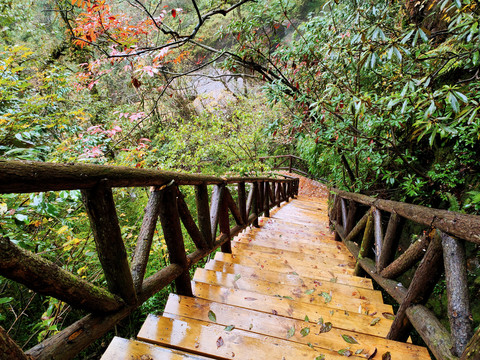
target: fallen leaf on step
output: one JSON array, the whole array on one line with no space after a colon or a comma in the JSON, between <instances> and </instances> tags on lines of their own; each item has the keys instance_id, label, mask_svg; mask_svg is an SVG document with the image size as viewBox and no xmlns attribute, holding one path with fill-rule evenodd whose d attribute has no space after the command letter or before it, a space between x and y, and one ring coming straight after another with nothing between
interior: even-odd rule
<instances>
[{"instance_id":1,"label":"fallen leaf on step","mask_svg":"<svg viewBox=\"0 0 480 360\"><path fill-rule=\"evenodd\" d=\"M223 341L222 337L219 337L216 342L217 348L217 349L222 346L224 345L224 341Z\"/></svg>"},{"instance_id":2,"label":"fallen leaf on step","mask_svg":"<svg viewBox=\"0 0 480 360\"><path fill-rule=\"evenodd\" d=\"M388 353L384 353L382 356L382 360L391 360L391 356L390 352L386 352Z\"/></svg>"},{"instance_id":3,"label":"fallen leaf on step","mask_svg":"<svg viewBox=\"0 0 480 360\"><path fill-rule=\"evenodd\" d=\"M345 342L352 344L358 344L358 341L353 337L352 336L343 334L342 337L343 338Z\"/></svg>"},{"instance_id":4,"label":"fallen leaf on step","mask_svg":"<svg viewBox=\"0 0 480 360\"><path fill-rule=\"evenodd\" d=\"M292 337L294 335L295 331L295 327L293 325L292 327L288 329L287 333L287 337L286 338L288 339Z\"/></svg>"},{"instance_id":5,"label":"fallen leaf on step","mask_svg":"<svg viewBox=\"0 0 480 360\"><path fill-rule=\"evenodd\" d=\"M209 310L208 315L208 317L211 321L216 322L216 315L213 311Z\"/></svg>"}]
</instances>

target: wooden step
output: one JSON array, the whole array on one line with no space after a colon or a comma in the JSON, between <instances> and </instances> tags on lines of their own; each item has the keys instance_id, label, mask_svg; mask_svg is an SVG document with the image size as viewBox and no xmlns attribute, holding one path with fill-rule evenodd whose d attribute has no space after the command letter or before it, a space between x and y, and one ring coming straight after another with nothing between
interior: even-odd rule
<instances>
[{"instance_id":1,"label":"wooden step","mask_svg":"<svg viewBox=\"0 0 480 360\"><path fill-rule=\"evenodd\" d=\"M340 294L344 296L362 299L368 298L371 302L383 303L382 292L380 291L362 288L331 281L329 279L321 280L302 277L297 275L268 271L257 271L253 268L231 263L224 263L213 260L208 263L203 270L207 270L224 273L226 275L231 275L235 279L246 281L263 281L269 284L272 283L285 286L292 289L299 288L306 290L314 288L316 293L324 291L328 293L331 291ZM233 268L224 267L223 264L231 264ZM235 270L233 266L238 266Z\"/></svg>"},{"instance_id":2,"label":"wooden step","mask_svg":"<svg viewBox=\"0 0 480 360\"><path fill-rule=\"evenodd\" d=\"M242 250L248 250L270 254L281 255L290 258L294 257L300 259L308 258L313 260L319 257L333 259L344 262L349 262L354 263L355 259L352 255L344 253L342 250L320 248L317 252L294 251L298 249L289 249L287 245L285 249L272 246L265 246L257 244L253 241L239 241L235 238L232 242L232 247Z\"/></svg>"},{"instance_id":3,"label":"wooden step","mask_svg":"<svg viewBox=\"0 0 480 360\"><path fill-rule=\"evenodd\" d=\"M338 245L343 248L345 247L343 243L339 242L335 242L333 234L319 233L320 234L306 233L305 230L299 231L295 231L288 227L284 229L277 229L273 228L261 229L253 228L246 232L240 234L243 235L247 235L251 237L255 237L275 239L292 239L301 243L312 245L318 245L335 247Z\"/></svg>"},{"instance_id":4,"label":"wooden step","mask_svg":"<svg viewBox=\"0 0 480 360\"><path fill-rule=\"evenodd\" d=\"M326 349L337 351L348 347L353 354L363 348L362 355L373 354L376 348L379 356L389 351L400 357L404 355L404 359L430 359L426 348L384 339L380 337L339 329L332 327L328 332L322 332L322 325L311 319L299 320L219 303L203 299L175 295L171 294L167 303L163 316L187 321L191 318L207 322L212 322L211 311L215 316L215 323L224 326L233 326L238 329L279 338L285 339L291 328L295 329L289 340ZM348 344L342 336L350 337L356 340L358 344ZM378 322L375 327L381 322L383 317L380 315ZM323 331L328 328L323 323Z\"/></svg>"},{"instance_id":5,"label":"wooden step","mask_svg":"<svg viewBox=\"0 0 480 360\"><path fill-rule=\"evenodd\" d=\"M211 357L207 357L190 354L182 351L167 348L138 341L125 339L118 337L115 336L100 360L203 360L212 359Z\"/></svg>"},{"instance_id":6,"label":"wooden step","mask_svg":"<svg viewBox=\"0 0 480 360\"><path fill-rule=\"evenodd\" d=\"M373 285L371 279L359 277L338 278L320 278L322 277L312 278L302 276L294 272L286 273L282 273L264 269L258 270L258 267L249 267L249 266L214 260L210 260L205 266L206 269L234 274L238 274L256 279L261 279L274 282L277 279L285 284L296 285L304 285L310 288L316 287L315 285L320 286L319 283L329 282L333 282L351 287L353 289L373 289Z\"/></svg>"},{"instance_id":7,"label":"wooden step","mask_svg":"<svg viewBox=\"0 0 480 360\"><path fill-rule=\"evenodd\" d=\"M235 237L234 242L241 242L247 244L251 244L280 250L284 250L315 255L321 255L323 254L327 256L333 255L337 258L342 259L353 259L353 256L346 253L342 246L328 247L320 245L298 242L291 238L286 237L284 238L275 239L271 237L253 237L244 233L243 235Z\"/></svg>"},{"instance_id":8,"label":"wooden step","mask_svg":"<svg viewBox=\"0 0 480 360\"><path fill-rule=\"evenodd\" d=\"M388 334L392 321L385 318L375 326L370 325L373 319L378 316L383 317L383 314L366 315L366 310L362 308L362 313L354 312L331 308L326 306L309 304L293 300L242 290L224 287L197 282L192 282L194 296L213 301L264 312L292 318L299 320L305 319L305 316L316 321L321 318L326 322L331 322L333 326L342 329L347 330L384 337Z\"/></svg>"},{"instance_id":9,"label":"wooden step","mask_svg":"<svg viewBox=\"0 0 480 360\"><path fill-rule=\"evenodd\" d=\"M346 358L334 351L306 345L285 339L276 338L238 329L228 331L225 326L193 319L186 321L149 315L138 334L138 339L156 344L167 345L182 350L210 356L220 359L240 359L244 360L275 359L293 360L298 358L313 359L324 354L326 359L342 360Z\"/></svg>"},{"instance_id":10,"label":"wooden step","mask_svg":"<svg viewBox=\"0 0 480 360\"><path fill-rule=\"evenodd\" d=\"M382 312L392 313L394 309L389 305L385 305L382 300L367 298L363 296L359 299L357 290L346 294L340 291L336 288L334 283L329 283L330 286L321 286L325 289L319 289L316 287L311 288L287 285L255 279L251 279L243 278L238 275L229 274L198 268L195 273L194 277L194 281L258 293L276 296L310 304L323 305L330 308L342 309L349 311L358 311L358 308L367 309L371 312L384 313ZM326 291L329 287L330 291ZM356 293L356 296L351 295Z\"/></svg>"},{"instance_id":11,"label":"wooden step","mask_svg":"<svg viewBox=\"0 0 480 360\"><path fill-rule=\"evenodd\" d=\"M318 264L311 267L303 266L299 261L291 261L285 260L281 262L264 257L255 257L237 256L230 254L220 252L216 252L214 259L216 260L240 264L258 268L259 269L268 269L274 271L287 273L294 272L313 278L320 277L340 278L341 277L346 278L350 277L353 272L352 268L336 266L320 261Z\"/></svg>"},{"instance_id":12,"label":"wooden step","mask_svg":"<svg viewBox=\"0 0 480 360\"><path fill-rule=\"evenodd\" d=\"M245 244L239 244L234 242L232 245L232 253L238 256L267 257L274 260L281 261L287 260L290 263L296 263L300 262L303 266L311 267L322 264L333 267L337 266L351 268L352 270L355 266L355 262L351 259L348 260L335 258L326 256L310 255L297 252L283 251L285 250L275 251L266 249L254 248L255 244L249 243L250 247L246 246L241 246Z\"/></svg>"}]
</instances>

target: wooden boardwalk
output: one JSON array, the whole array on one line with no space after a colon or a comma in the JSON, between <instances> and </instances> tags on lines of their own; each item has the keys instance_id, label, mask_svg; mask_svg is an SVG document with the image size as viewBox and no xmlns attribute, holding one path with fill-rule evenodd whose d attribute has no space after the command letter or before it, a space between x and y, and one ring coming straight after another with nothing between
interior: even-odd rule
<instances>
[{"instance_id":1,"label":"wooden boardwalk","mask_svg":"<svg viewBox=\"0 0 480 360\"><path fill-rule=\"evenodd\" d=\"M375 359L431 359L426 348L384 339L392 324L393 312L392 307L383 303L381 291L374 290L370 279L353 276L355 261L343 243L335 241L328 228L327 205L326 200L299 197L260 221L260 229L252 228L241 234L232 241L232 254L218 252L204 267L196 270L193 281L194 298L171 294L162 317L149 315L135 340L114 339L101 359L107 360L206 359L299 360L344 359L345 357Z\"/></svg>"}]
</instances>

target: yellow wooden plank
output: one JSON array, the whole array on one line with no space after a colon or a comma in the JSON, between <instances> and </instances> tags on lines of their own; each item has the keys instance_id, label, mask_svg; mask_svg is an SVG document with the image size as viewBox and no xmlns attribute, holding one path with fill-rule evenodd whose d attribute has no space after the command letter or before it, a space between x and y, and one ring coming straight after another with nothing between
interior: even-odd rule
<instances>
[{"instance_id":1,"label":"yellow wooden plank","mask_svg":"<svg viewBox=\"0 0 480 360\"><path fill-rule=\"evenodd\" d=\"M190 354L180 351L133 340L129 340L117 337L114 338L100 360L206 360L211 358Z\"/></svg>"},{"instance_id":2,"label":"yellow wooden plank","mask_svg":"<svg viewBox=\"0 0 480 360\"><path fill-rule=\"evenodd\" d=\"M264 269L259 270L257 267L251 267L243 265L214 260L210 260L205 266L206 269L234 274L240 274L243 276L260 279L273 282L278 280L286 284L295 285L305 285L311 288L318 284L318 282L325 282L336 281L337 284L347 286L353 289L357 289L368 290L377 292L376 290L372 290L373 288L372 280L367 278L358 277L342 278L321 278L323 277L312 278L306 277L294 272L288 273L282 273Z\"/></svg>"},{"instance_id":3,"label":"yellow wooden plank","mask_svg":"<svg viewBox=\"0 0 480 360\"><path fill-rule=\"evenodd\" d=\"M235 248L242 250L248 250L266 253L269 254L282 255L288 257L286 258L295 257L300 259L309 258L311 261L319 257L326 257L330 259L333 259L344 262L354 262L355 258L349 253L345 253L343 250L339 250L336 248L321 248L313 254L308 252L302 251L295 251L290 248L277 248L274 243L274 246L265 246L255 243L255 241L246 242L236 241L236 239L233 239L232 244Z\"/></svg>"},{"instance_id":4,"label":"yellow wooden plank","mask_svg":"<svg viewBox=\"0 0 480 360\"><path fill-rule=\"evenodd\" d=\"M347 330L384 337L388 334L392 321L387 319L383 319L375 326L370 326L372 320L380 314L374 314L373 317L365 314L365 308L361 313L329 308L321 305L314 305L283 298L241 290L202 283L193 282L192 286L194 294L197 297L231 305L269 313L274 313L279 315L296 319L303 320L306 316L314 321L318 321L321 317L325 322L331 322L334 327Z\"/></svg>"},{"instance_id":5,"label":"yellow wooden plank","mask_svg":"<svg viewBox=\"0 0 480 360\"><path fill-rule=\"evenodd\" d=\"M207 267L204 269L198 268L198 273L202 273L210 271L214 273L205 276L211 277L215 276L215 279L225 281L224 286L240 288L246 290L248 286L259 289L253 291L260 292L260 288L269 291L264 293L272 293L276 288L283 291L277 294L291 296L296 298L299 291L306 293L314 290L311 294L317 294L323 292L335 294L349 299L351 298L361 300L367 299L372 302L383 304L383 300L381 291L356 287L326 280L303 279L297 275L274 272L261 272L257 271L253 268L242 269L238 272L215 270ZM213 274L218 272L224 275ZM217 261L210 261L212 264ZM198 277L194 279L200 281ZM271 286L276 285L276 287Z\"/></svg>"},{"instance_id":6,"label":"yellow wooden plank","mask_svg":"<svg viewBox=\"0 0 480 360\"><path fill-rule=\"evenodd\" d=\"M224 326L192 319L185 321L164 317L149 315L138 335L139 339L157 344L166 345L184 350L222 359L238 359L247 360L272 359L296 360L300 359L311 360L323 354L329 359L345 360L343 356L333 351L319 348L312 348L304 344L254 333L238 329L227 331Z\"/></svg>"},{"instance_id":7,"label":"yellow wooden plank","mask_svg":"<svg viewBox=\"0 0 480 360\"><path fill-rule=\"evenodd\" d=\"M234 326L234 328L285 339L289 329L295 328L294 334L288 340L306 344L310 343L315 346L336 351L349 347L353 354L363 348L362 355L371 354L377 349L379 356L389 351L397 358L417 360L422 359L430 359L427 348L384 339L380 337L334 328L326 332L321 332L322 326L312 319L298 320L215 302L203 299L180 296L171 294L165 308L164 316L185 320L191 318L209 322L213 321L208 316L210 311L215 314L216 323L225 326ZM343 339L343 335L353 337L359 344L349 344ZM308 335L306 330L301 334L301 329L308 329Z\"/></svg>"},{"instance_id":8,"label":"yellow wooden plank","mask_svg":"<svg viewBox=\"0 0 480 360\"><path fill-rule=\"evenodd\" d=\"M326 282L319 286L311 288L281 284L255 279L242 278L241 276L197 268L194 277L195 282L200 282L263 294L289 298L303 303L321 305L332 308L356 312L359 308L374 312L381 313L385 312L390 313L394 312L391 305L387 305L380 301L362 296L359 298L358 291L350 291L346 294L339 289L335 287L336 284Z\"/></svg>"},{"instance_id":9,"label":"yellow wooden plank","mask_svg":"<svg viewBox=\"0 0 480 360\"><path fill-rule=\"evenodd\" d=\"M286 260L279 262L268 258L237 256L220 252L216 252L214 259L220 261L236 263L249 266L256 267L260 269L264 268L269 270L288 273L293 272L314 278L319 277L342 278L340 277L346 278L350 277L353 272L351 268L336 266L332 266L332 264L319 261L318 265L311 267L302 266L298 261L290 261Z\"/></svg>"},{"instance_id":10,"label":"yellow wooden plank","mask_svg":"<svg viewBox=\"0 0 480 360\"><path fill-rule=\"evenodd\" d=\"M289 236L279 238L265 237L257 236L253 237L246 234L244 235L235 237L234 241L250 244L290 251L306 253L306 254L321 255L329 256L334 258L343 259L354 259L350 252L341 246L336 247L318 245L297 241L292 237L287 237Z\"/></svg>"},{"instance_id":11,"label":"yellow wooden plank","mask_svg":"<svg viewBox=\"0 0 480 360\"><path fill-rule=\"evenodd\" d=\"M341 259L325 256L317 256L301 253L282 250L276 251L268 250L268 248L263 250L254 248L255 244L253 243L251 247L246 246L233 242L232 245L232 253L239 256L268 257L273 260L293 262L294 263L300 262L304 266L313 266L321 264L328 266L337 266L351 268L355 268L355 261L352 259Z\"/></svg>"}]
</instances>

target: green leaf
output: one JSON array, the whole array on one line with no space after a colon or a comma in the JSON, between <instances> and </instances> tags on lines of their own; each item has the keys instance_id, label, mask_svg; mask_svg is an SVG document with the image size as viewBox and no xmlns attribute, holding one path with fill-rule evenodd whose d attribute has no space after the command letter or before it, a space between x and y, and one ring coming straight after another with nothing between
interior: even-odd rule
<instances>
[{"instance_id":1,"label":"green leaf","mask_svg":"<svg viewBox=\"0 0 480 360\"><path fill-rule=\"evenodd\" d=\"M15 299L12 297L2 297L4 298L0 298L0 305L10 302Z\"/></svg>"},{"instance_id":2,"label":"green leaf","mask_svg":"<svg viewBox=\"0 0 480 360\"><path fill-rule=\"evenodd\" d=\"M370 326L374 326L375 325L381 320L379 317L374 318L370 323Z\"/></svg>"},{"instance_id":3,"label":"green leaf","mask_svg":"<svg viewBox=\"0 0 480 360\"><path fill-rule=\"evenodd\" d=\"M393 320L395 319L395 315L391 314L393 313L383 312L382 314L384 318L388 319L389 320Z\"/></svg>"},{"instance_id":4,"label":"green leaf","mask_svg":"<svg viewBox=\"0 0 480 360\"><path fill-rule=\"evenodd\" d=\"M236 274L234 278L234 282L235 282L241 278L241 274Z\"/></svg>"},{"instance_id":5,"label":"green leaf","mask_svg":"<svg viewBox=\"0 0 480 360\"><path fill-rule=\"evenodd\" d=\"M462 4L461 0L454 0L454 2L455 6L459 9L461 9L462 5Z\"/></svg>"},{"instance_id":6,"label":"green leaf","mask_svg":"<svg viewBox=\"0 0 480 360\"><path fill-rule=\"evenodd\" d=\"M304 321L307 322L309 322L309 319L308 315L305 315Z\"/></svg>"},{"instance_id":7,"label":"green leaf","mask_svg":"<svg viewBox=\"0 0 480 360\"><path fill-rule=\"evenodd\" d=\"M335 283L337 282L337 278L332 278L331 277L330 282Z\"/></svg>"},{"instance_id":8,"label":"green leaf","mask_svg":"<svg viewBox=\"0 0 480 360\"><path fill-rule=\"evenodd\" d=\"M231 330L235 329L235 325L228 325L230 326L226 326L224 330L227 331L233 331Z\"/></svg>"},{"instance_id":9,"label":"green leaf","mask_svg":"<svg viewBox=\"0 0 480 360\"><path fill-rule=\"evenodd\" d=\"M295 300L290 296L282 296L283 298L291 300Z\"/></svg>"},{"instance_id":10,"label":"green leaf","mask_svg":"<svg viewBox=\"0 0 480 360\"><path fill-rule=\"evenodd\" d=\"M329 332L332 328L332 326L331 322L327 322L321 326L320 333L325 333Z\"/></svg>"},{"instance_id":11,"label":"green leaf","mask_svg":"<svg viewBox=\"0 0 480 360\"><path fill-rule=\"evenodd\" d=\"M359 349L355 351L355 354L358 355L362 353L363 353L364 349Z\"/></svg>"},{"instance_id":12,"label":"green leaf","mask_svg":"<svg viewBox=\"0 0 480 360\"><path fill-rule=\"evenodd\" d=\"M478 66L479 63L480 53L479 51L475 51L473 55L472 62L474 66Z\"/></svg>"},{"instance_id":13,"label":"green leaf","mask_svg":"<svg viewBox=\"0 0 480 360\"><path fill-rule=\"evenodd\" d=\"M310 332L310 328L309 327L305 327L301 329L300 332L300 333L302 336L303 337L307 336Z\"/></svg>"},{"instance_id":14,"label":"green leaf","mask_svg":"<svg viewBox=\"0 0 480 360\"><path fill-rule=\"evenodd\" d=\"M329 293L323 292L322 292L318 295L324 297L325 301L325 304L329 303L330 301L331 303L332 297Z\"/></svg>"},{"instance_id":15,"label":"green leaf","mask_svg":"<svg viewBox=\"0 0 480 360\"><path fill-rule=\"evenodd\" d=\"M358 344L358 341L353 337L349 335L343 334L342 337L344 341L350 344Z\"/></svg>"},{"instance_id":16,"label":"green leaf","mask_svg":"<svg viewBox=\"0 0 480 360\"><path fill-rule=\"evenodd\" d=\"M459 112L459 106L458 102L456 98L452 92L448 92L446 100L451 106L454 112L457 113Z\"/></svg>"},{"instance_id":17,"label":"green leaf","mask_svg":"<svg viewBox=\"0 0 480 360\"><path fill-rule=\"evenodd\" d=\"M208 315L208 317L211 321L216 322L216 315L213 311L209 310Z\"/></svg>"},{"instance_id":18,"label":"green leaf","mask_svg":"<svg viewBox=\"0 0 480 360\"><path fill-rule=\"evenodd\" d=\"M344 356L349 357L353 354L352 353L349 349L342 349L338 351L339 354Z\"/></svg>"},{"instance_id":19,"label":"green leaf","mask_svg":"<svg viewBox=\"0 0 480 360\"><path fill-rule=\"evenodd\" d=\"M286 338L288 339L292 337L295 333L295 328L293 325L292 327L288 329L287 333L287 337Z\"/></svg>"},{"instance_id":20,"label":"green leaf","mask_svg":"<svg viewBox=\"0 0 480 360\"><path fill-rule=\"evenodd\" d=\"M311 289L309 290L308 290L304 293L307 295L311 295L315 290L316 289Z\"/></svg>"},{"instance_id":21,"label":"green leaf","mask_svg":"<svg viewBox=\"0 0 480 360\"><path fill-rule=\"evenodd\" d=\"M462 93L458 91L454 91L455 96L459 98L462 102L466 104L467 102L468 104L468 100L467 96L466 96Z\"/></svg>"},{"instance_id":22,"label":"green leaf","mask_svg":"<svg viewBox=\"0 0 480 360\"><path fill-rule=\"evenodd\" d=\"M322 354L318 356L313 360L325 360L325 356L326 355Z\"/></svg>"},{"instance_id":23,"label":"green leaf","mask_svg":"<svg viewBox=\"0 0 480 360\"><path fill-rule=\"evenodd\" d=\"M310 348L314 349L314 347L309 341L307 344Z\"/></svg>"}]
</instances>

